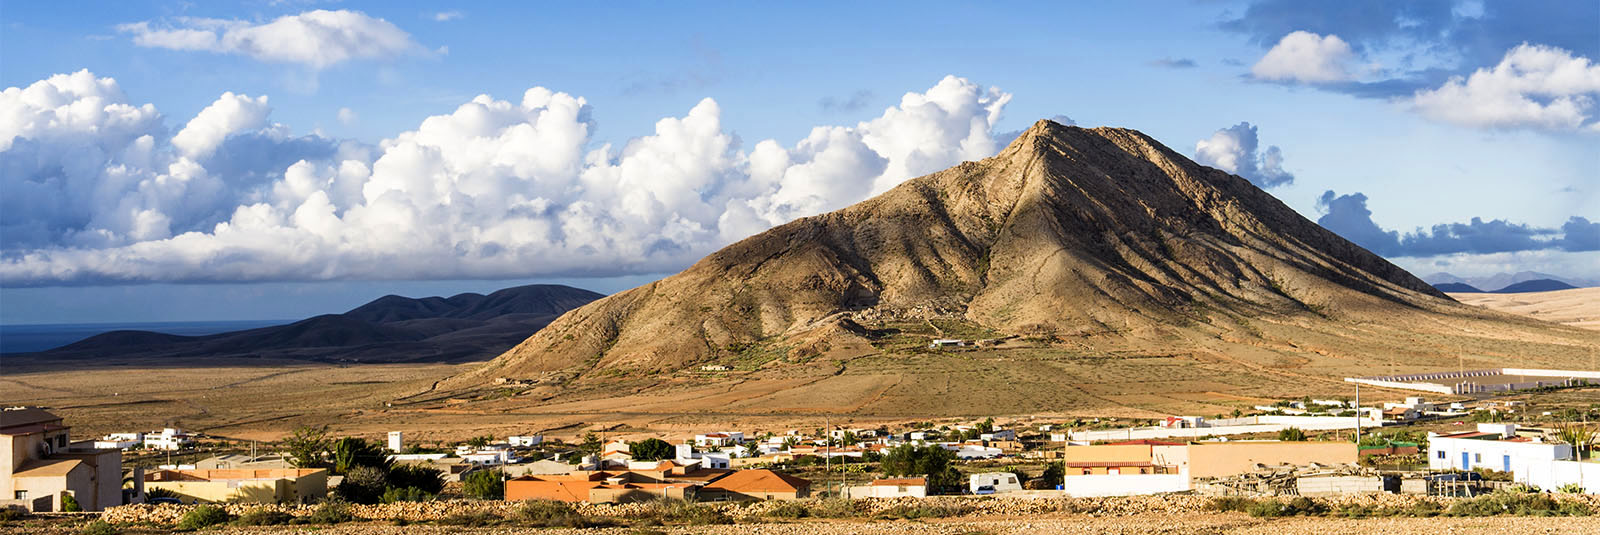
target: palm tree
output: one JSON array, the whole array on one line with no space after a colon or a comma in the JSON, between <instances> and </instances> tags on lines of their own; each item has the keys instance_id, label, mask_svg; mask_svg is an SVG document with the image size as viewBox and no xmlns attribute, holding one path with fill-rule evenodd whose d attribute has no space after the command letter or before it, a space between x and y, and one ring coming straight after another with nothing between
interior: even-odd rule
<instances>
[{"instance_id":1,"label":"palm tree","mask_svg":"<svg viewBox=\"0 0 1600 535\"><path fill-rule=\"evenodd\" d=\"M1583 460L1585 452L1589 451L1596 440L1596 431L1580 424L1566 424L1558 427L1557 438L1561 441L1573 446L1578 460Z\"/></svg>"}]
</instances>

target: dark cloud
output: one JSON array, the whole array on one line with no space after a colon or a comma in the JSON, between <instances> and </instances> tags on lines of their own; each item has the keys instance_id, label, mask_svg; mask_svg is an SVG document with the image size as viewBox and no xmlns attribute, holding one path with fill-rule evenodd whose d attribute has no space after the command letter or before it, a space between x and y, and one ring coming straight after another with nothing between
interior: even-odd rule
<instances>
[{"instance_id":1,"label":"dark cloud","mask_svg":"<svg viewBox=\"0 0 1600 535\"><path fill-rule=\"evenodd\" d=\"M1149 65L1157 67L1176 69L1182 69L1193 68L1197 66L1194 60L1187 58L1161 58L1149 62Z\"/></svg>"},{"instance_id":2,"label":"dark cloud","mask_svg":"<svg viewBox=\"0 0 1600 535\"><path fill-rule=\"evenodd\" d=\"M1322 35L1336 35L1351 45L1356 53L1368 56L1389 52L1401 54L1397 65L1386 65L1386 79L1368 83L1327 84L1321 88L1362 97L1379 98L1413 94L1419 88L1439 86L1451 76L1467 74L1478 68L1495 64L1512 48L1523 43L1550 45L1592 58L1600 57L1600 1L1523 1L1485 2L1480 13L1466 8L1466 4L1451 0L1423 0L1399 2L1380 0L1350 0L1335 2L1306 2L1295 0L1263 0L1252 3L1239 17L1219 24L1223 30L1245 35L1251 42L1268 49L1293 31L1306 31Z\"/></svg>"},{"instance_id":3,"label":"dark cloud","mask_svg":"<svg viewBox=\"0 0 1600 535\"><path fill-rule=\"evenodd\" d=\"M833 96L826 96L819 100L818 104L822 111L830 113L846 113L860 111L870 104L874 95L870 90L862 89L856 91L847 97L842 98Z\"/></svg>"},{"instance_id":4,"label":"dark cloud","mask_svg":"<svg viewBox=\"0 0 1600 535\"><path fill-rule=\"evenodd\" d=\"M1324 214L1316 221L1324 227L1377 254L1392 257L1421 257L1460 253L1481 254L1556 249L1575 252L1600 250L1600 222L1590 222L1587 218L1574 216L1559 229L1535 227L1496 219L1488 221L1475 217L1466 223L1445 223L1403 234L1392 230L1385 230L1373 221L1366 205L1368 198L1362 193L1339 195L1330 190L1319 197L1316 208Z\"/></svg>"}]
</instances>

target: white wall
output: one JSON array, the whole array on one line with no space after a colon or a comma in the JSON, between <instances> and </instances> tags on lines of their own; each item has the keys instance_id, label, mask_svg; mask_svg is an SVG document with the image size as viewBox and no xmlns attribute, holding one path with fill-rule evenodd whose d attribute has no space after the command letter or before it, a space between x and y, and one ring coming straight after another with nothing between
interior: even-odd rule
<instances>
[{"instance_id":1,"label":"white wall","mask_svg":"<svg viewBox=\"0 0 1600 535\"><path fill-rule=\"evenodd\" d=\"M1533 466L1572 458L1573 450L1570 445L1562 444L1436 437L1430 437L1428 458L1430 469L1440 470L1451 469L1474 469L1481 468L1505 472L1509 457L1509 470L1519 474L1529 470ZM1465 466L1462 460L1463 452L1467 455Z\"/></svg>"},{"instance_id":2,"label":"white wall","mask_svg":"<svg viewBox=\"0 0 1600 535\"><path fill-rule=\"evenodd\" d=\"M1119 496L1188 491L1190 487L1188 477L1183 474L1130 474L1128 475L1075 475L1065 477L1064 493L1068 496L1076 497Z\"/></svg>"},{"instance_id":3,"label":"white wall","mask_svg":"<svg viewBox=\"0 0 1600 535\"><path fill-rule=\"evenodd\" d=\"M1587 494L1600 494L1600 462L1552 461L1545 463L1531 463L1524 471L1515 474L1515 481L1535 486L1543 490L1555 492L1563 485L1573 483L1581 484Z\"/></svg>"}]
</instances>

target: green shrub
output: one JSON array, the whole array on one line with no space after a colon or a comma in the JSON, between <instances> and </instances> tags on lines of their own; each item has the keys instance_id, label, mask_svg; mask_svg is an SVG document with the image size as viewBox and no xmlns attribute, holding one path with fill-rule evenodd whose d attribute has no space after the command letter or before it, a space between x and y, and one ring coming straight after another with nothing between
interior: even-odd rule
<instances>
[{"instance_id":1,"label":"green shrub","mask_svg":"<svg viewBox=\"0 0 1600 535\"><path fill-rule=\"evenodd\" d=\"M801 503L790 501L786 501L778 504L764 513L764 516L776 518L797 519L809 516L809 511L807 507Z\"/></svg>"},{"instance_id":2,"label":"green shrub","mask_svg":"<svg viewBox=\"0 0 1600 535\"><path fill-rule=\"evenodd\" d=\"M257 508L242 515L234 522L239 525L256 526L281 525L288 524L295 519L293 516L285 512L273 510L265 508Z\"/></svg>"},{"instance_id":3,"label":"green shrub","mask_svg":"<svg viewBox=\"0 0 1600 535\"><path fill-rule=\"evenodd\" d=\"M1495 516L1504 515L1527 516L1587 516L1593 513L1583 502L1559 500L1545 494L1530 492L1523 488L1505 488L1487 495L1456 502L1447 512L1452 516Z\"/></svg>"},{"instance_id":4,"label":"green shrub","mask_svg":"<svg viewBox=\"0 0 1600 535\"><path fill-rule=\"evenodd\" d=\"M303 519L305 523L318 524L336 524L348 522L355 520L354 516L350 511L348 503L338 500L330 500L324 502L311 513Z\"/></svg>"},{"instance_id":5,"label":"green shrub","mask_svg":"<svg viewBox=\"0 0 1600 535\"><path fill-rule=\"evenodd\" d=\"M1575 482L1563 485L1558 488L1559 492L1569 494L1584 494L1587 490L1580 484Z\"/></svg>"},{"instance_id":6,"label":"green shrub","mask_svg":"<svg viewBox=\"0 0 1600 535\"><path fill-rule=\"evenodd\" d=\"M119 535L121 532L114 526L106 521L98 519L85 525L78 533L81 535Z\"/></svg>"},{"instance_id":7,"label":"green shrub","mask_svg":"<svg viewBox=\"0 0 1600 535\"><path fill-rule=\"evenodd\" d=\"M588 527L591 523L567 503L551 500L532 500L526 502L515 510L515 519L521 523L537 527L557 527L580 528Z\"/></svg>"},{"instance_id":8,"label":"green shrub","mask_svg":"<svg viewBox=\"0 0 1600 535\"><path fill-rule=\"evenodd\" d=\"M733 523L731 518L714 507L688 502L684 500L672 498L651 501L648 511L638 516L666 523L693 525L706 525L729 524Z\"/></svg>"},{"instance_id":9,"label":"green shrub","mask_svg":"<svg viewBox=\"0 0 1600 535\"><path fill-rule=\"evenodd\" d=\"M464 527L482 527L495 526L504 522L505 518L486 511L461 513L437 520L436 523L442 525Z\"/></svg>"},{"instance_id":10,"label":"green shrub","mask_svg":"<svg viewBox=\"0 0 1600 535\"><path fill-rule=\"evenodd\" d=\"M855 505L851 500L840 498L826 498L810 503L807 511L809 516L820 518L848 518L858 516Z\"/></svg>"},{"instance_id":11,"label":"green shrub","mask_svg":"<svg viewBox=\"0 0 1600 535\"><path fill-rule=\"evenodd\" d=\"M435 495L415 487L408 487L402 488L390 487L380 496L380 503L415 502L422 502L434 500Z\"/></svg>"},{"instance_id":12,"label":"green shrub","mask_svg":"<svg viewBox=\"0 0 1600 535\"><path fill-rule=\"evenodd\" d=\"M444 475L442 470L419 465L397 465L388 471L388 484L393 487L401 488L412 487L420 489L429 494L438 494L444 488Z\"/></svg>"},{"instance_id":13,"label":"green shrub","mask_svg":"<svg viewBox=\"0 0 1600 535\"><path fill-rule=\"evenodd\" d=\"M352 503L367 504L374 504L379 502L388 487L388 475L386 471L378 467L356 465L350 468L342 480L335 489L335 494L341 499Z\"/></svg>"},{"instance_id":14,"label":"green shrub","mask_svg":"<svg viewBox=\"0 0 1600 535\"><path fill-rule=\"evenodd\" d=\"M28 512L22 509L0 506L0 522L8 522L22 519L28 516Z\"/></svg>"},{"instance_id":15,"label":"green shrub","mask_svg":"<svg viewBox=\"0 0 1600 535\"><path fill-rule=\"evenodd\" d=\"M463 491L466 496L479 499L498 500L503 499L504 491L504 473L496 468L495 470L481 470L468 473L463 482Z\"/></svg>"},{"instance_id":16,"label":"green shrub","mask_svg":"<svg viewBox=\"0 0 1600 535\"><path fill-rule=\"evenodd\" d=\"M1205 510L1221 512L1248 512L1255 503L1255 500L1249 498L1232 496L1213 497L1206 505Z\"/></svg>"},{"instance_id":17,"label":"green shrub","mask_svg":"<svg viewBox=\"0 0 1600 535\"><path fill-rule=\"evenodd\" d=\"M960 516L971 511L971 507L966 504L931 502L895 506L878 513L881 518L903 519L940 518Z\"/></svg>"},{"instance_id":18,"label":"green shrub","mask_svg":"<svg viewBox=\"0 0 1600 535\"><path fill-rule=\"evenodd\" d=\"M177 529L181 531L191 531L225 523L230 520L230 516L225 509L211 505L199 505L185 514L177 525Z\"/></svg>"},{"instance_id":19,"label":"green shrub","mask_svg":"<svg viewBox=\"0 0 1600 535\"><path fill-rule=\"evenodd\" d=\"M67 494L62 496L62 512L82 512L83 508L73 495Z\"/></svg>"},{"instance_id":20,"label":"green shrub","mask_svg":"<svg viewBox=\"0 0 1600 535\"><path fill-rule=\"evenodd\" d=\"M1253 517L1269 518L1308 515L1320 515L1327 512L1327 507L1308 498L1302 497L1298 497L1285 501L1271 499L1258 501L1248 506L1247 512Z\"/></svg>"}]
</instances>

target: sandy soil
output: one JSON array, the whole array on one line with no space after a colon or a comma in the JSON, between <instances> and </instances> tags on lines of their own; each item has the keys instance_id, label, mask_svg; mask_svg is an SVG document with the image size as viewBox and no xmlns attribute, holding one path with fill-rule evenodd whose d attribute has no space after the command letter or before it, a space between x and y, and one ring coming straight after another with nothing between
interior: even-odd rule
<instances>
[{"instance_id":1,"label":"sandy soil","mask_svg":"<svg viewBox=\"0 0 1600 535\"><path fill-rule=\"evenodd\" d=\"M855 534L868 535L913 534L962 535L1021 535L1046 533L1075 534L1157 534L1324 535L1338 533L1383 533L1387 535L1434 535L1460 533L1483 533L1572 534L1600 532L1600 517L1560 518L1515 517L1483 518L1386 518L1348 519L1303 517L1267 520L1235 513L1179 516L1145 514L1119 517L1099 517L1076 515L1024 518L967 518L955 520L862 522L854 521L815 521L717 526L587 529L583 530L522 528L468 528L437 526L395 526L375 524L353 524L316 528L315 532L330 535L383 535L469 533L486 535L515 534L605 535L674 534L748 535ZM61 534L76 533L75 524L58 522L47 525L19 525L0 529L0 533ZM230 528L210 530L206 533L304 533L305 527Z\"/></svg>"},{"instance_id":2,"label":"sandy soil","mask_svg":"<svg viewBox=\"0 0 1600 535\"><path fill-rule=\"evenodd\" d=\"M1591 287L1555 291L1507 294L1481 293L1453 293L1448 295L1463 303L1544 320L1589 329L1600 330L1600 287Z\"/></svg>"}]
</instances>

